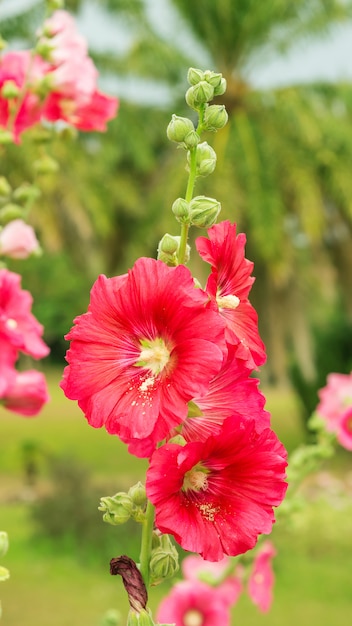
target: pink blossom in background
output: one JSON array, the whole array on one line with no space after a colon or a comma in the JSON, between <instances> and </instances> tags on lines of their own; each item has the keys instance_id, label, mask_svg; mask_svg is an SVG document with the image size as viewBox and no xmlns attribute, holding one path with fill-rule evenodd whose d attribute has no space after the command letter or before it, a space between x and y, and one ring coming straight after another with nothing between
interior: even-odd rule
<instances>
[{"instance_id":1,"label":"pink blossom in background","mask_svg":"<svg viewBox=\"0 0 352 626\"><path fill-rule=\"evenodd\" d=\"M21 219L15 219L4 226L2 230L0 230L0 256L2 255L17 259L24 259L34 253L39 251L40 247L33 228Z\"/></svg>"},{"instance_id":2,"label":"pink blossom in background","mask_svg":"<svg viewBox=\"0 0 352 626\"><path fill-rule=\"evenodd\" d=\"M270 426L270 414L264 410L265 398L258 388L258 380L250 377L251 370L247 368L244 361L236 357L236 347L228 345L228 355L219 373L214 377L210 383L208 392L204 396L193 398L189 406L189 415L182 425L182 435L188 441L200 440L204 441L210 435L220 432L223 422L227 417L236 415L240 418L255 420L258 432Z\"/></svg>"},{"instance_id":3,"label":"pink blossom in background","mask_svg":"<svg viewBox=\"0 0 352 626\"><path fill-rule=\"evenodd\" d=\"M42 358L48 355L49 349L42 339L43 331L43 327L31 313L32 301L32 296L28 291L21 289L21 276L6 269L0 269L0 343L8 343L14 349L30 355L36 358Z\"/></svg>"},{"instance_id":4,"label":"pink blossom in background","mask_svg":"<svg viewBox=\"0 0 352 626\"><path fill-rule=\"evenodd\" d=\"M253 603L263 612L269 611L273 598L274 575L272 567L272 559L276 554L276 550L271 542L267 541L262 545L255 558L252 571L249 578L248 585L248 593Z\"/></svg>"},{"instance_id":5,"label":"pink blossom in background","mask_svg":"<svg viewBox=\"0 0 352 626\"><path fill-rule=\"evenodd\" d=\"M173 586L169 594L162 601L157 612L157 621L160 623L175 624L175 626L230 626L230 617L229 606L223 600L217 589L199 581L188 580L180 582Z\"/></svg>"},{"instance_id":6,"label":"pink blossom in background","mask_svg":"<svg viewBox=\"0 0 352 626\"><path fill-rule=\"evenodd\" d=\"M48 402L49 398L45 377L42 373L35 370L30 370L23 372L16 372L16 376L14 380L0 396L0 403L4 405L6 409L20 414L26 416L33 416L38 414L46 402Z\"/></svg>"},{"instance_id":7,"label":"pink blossom in background","mask_svg":"<svg viewBox=\"0 0 352 626\"><path fill-rule=\"evenodd\" d=\"M183 575L186 580L201 581L215 587L222 598L224 603L232 607L237 601L243 589L242 578L238 573L242 568L238 565L234 573L233 560L226 556L218 562L205 561L200 555L189 555L184 558L181 566Z\"/></svg>"},{"instance_id":8,"label":"pink blossom in background","mask_svg":"<svg viewBox=\"0 0 352 626\"><path fill-rule=\"evenodd\" d=\"M246 361L248 367L252 369L263 364L266 359L265 347L259 335L257 313L248 300L248 295L255 278L250 275L254 264L244 257L244 249L246 238L244 234L236 234L236 224L232 224L228 221L224 221L211 227L208 231L208 238L201 237L196 240L196 247L201 257L212 266L206 287L207 291L225 319L227 326L227 341L234 344L237 350L236 356Z\"/></svg>"},{"instance_id":9,"label":"pink blossom in background","mask_svg":"<svg viewBox=\"0 0 352 626\"><path fill-rule=\"evenodd\" d=\"M109 433L119 435L122 440L130 443L130 449L134 454L133 441L153 438L154 446L166 436L170 430L187 417L187 402L196 395L205 394L211 380L221 367L226 348L224 336L224 323L220 315L206 306L208 297L201 289L196 289L190 271L183 265L171 268L160 261L148 258L139 258L127 275L110 278L101 275L92 288L88 312L76 318L75 324L66 338L72 342L66 356L68 363L61 386L68 398L77 400L89 423L95 427L105 426ZM142 446L137 451L138 455L149 456Z\"/></svg>"},{"instance_id":10,"label":"pink blossom in background","mask_svg":"<svg viewBox=\"0 0 352 626\"><path fill-rule=\"evenodd\" d=\"M352 373L348 374L330 373L327 377L327 385L318 391L320 401L317 406L316 412L324 421L328 431L336 433L337 439L342 446L349 450L352 450L352 424L350 415L352 410Z\"/></svg>"},{"instance_id":11,"label":"pink blossom in background","mask_svg":"<svg viewBox=\"0 0 352 626\"><path fill-rule=\"evenodd\" d=\"M151 457L146 483L147 495L156 508L156 526L162 532L173 535L177 542L186 550L198 553L211 562L221 560L225 555L236 556L254 547L260 533L270 534L274 520L273 507L280 504L286 492L285 472L287 452L272 430L266 429L257 434L254 421L240 419L236 416L227 418L220 433L210 437L204 442L192 442L182 446L169 443L157 449Z\"/></svg>"},{"instance_id":12,"label":"pink blossom in background","mask_svg":"<svg viewBox=\"0 0 352 626\"><path fill-rule=\"evenodd\" d=\"M98 131L102 132L106 130L106 122L115 117L118 109L118 99L110 97L96 90L91 96L89 102L84 105L79 105L72 99L64 97L59 93L53 92L49 96L45 106L45 117L50 121L64 120L79 130L86 131Z\"/></svg>"},{"instance_id":13,"label":"pink blossom in background","mask_svg":"<svg viewBox=\"0 0 352 626\"><path fill-rule=\"evenodd\" d=\"M9 386L14 381L16 376L15 363L17 359L18 355L18 351L5 339L0 336L0 398L4 394L6 390Z\"/></svg>"}]
</instances>

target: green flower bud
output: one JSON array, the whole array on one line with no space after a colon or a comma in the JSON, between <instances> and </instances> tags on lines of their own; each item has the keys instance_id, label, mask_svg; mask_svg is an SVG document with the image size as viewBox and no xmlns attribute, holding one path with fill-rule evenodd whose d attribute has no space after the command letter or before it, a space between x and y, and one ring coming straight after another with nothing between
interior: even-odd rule
<instances>
[{"instance_id":1,"label":"green flower bud","mask_svg":"<svg viewBox=\"0 0 352 626\"><path fill-rule=\"evenodd\" d=\"M0 531L0 557L4 556L7 552L9 545L8 534L4 531Z\"/></svg>"},{"instance_id":2,"label":"green flower bud","mask_svg":"<svg viewBox=\"0 0 352 626\"><path fill-rule=\"evenodd\" d=\"M158 247L158 252L163 252L167 254L172 255L177 252L178 248L178 242L175 237L171 236L167 232L160 241Z\"/></svg>"},{"instance_id":3,"label":"green flower bud","mask_svg":"<svg viewBox=\"0 0 352 626\"><path fill-rule=\"evenodd\" d=\"M53 12L60 9L64 8L65 2L65 0L47 0L47 6L49 10L49 12Z\"/></svg>"},{"instance_id":4,"label":"green flower bud","mask_svg":"<svg viewBox=\"0 0 352 626\"><path fill-rule=\"evenodd\" d=\"M139 481L137 483L129 489L128 494L130 497L134 505L140 507L145 507L145 506L147 502L146 490L144 485Z\"/></svg>"},{"instance_id":5,"label":"green flower bud","mask_svg":"<svg viewBox=\"0 0 352 626\"><path fill-rule=\"evenodd\" d=\"M211 105L206 108L203 121L205 130L212 131L216 131L224 127L228 120L228 115L224 105Z\"/></svg>"},{"instance_id":6,"label":"green flower bud","mask_svg":"<svg viewBox=\"0 0 352 626\"><path fill-rule=\"evenodd\" d=\"M118 525L126 523L130 518L132 513L133 505L131 497L127 493L119 492L113 496L102 497L98 509L99 510L104 512L103 519L104 521L113 525Z\"/></svg>"},{"instance_id":7,"label":"green flower bud","mask_svg":"<svg viewBox=\"0 0 352 626\"><path fill-rule=\"evenodd\" d=\"M48 155L46 155L41 158L35 161L33 165L35 170L37 174L49 174L56 173L59 168L57 161Z\"/></svg>"},{"instance_id":8,"label":"green flower bud","mask_svg":"<svg viewBox=\"0 0 352 626\"><path fill-rule=\"evenodd\" d=\"M219 86L215 87L214 90L214 96L217 96L222 95L226 92L227 86L227 82L225 78L222 78L220 83Z\"/></svg>"},{"instance_id":9,"label":"green flower bud","mask_svg":"<svg viewBox=\"0 0 352 626\"><path fill-rule=\"evenodd\" d=\"M0 35L0 52L4 50L7 46L8 45L6 40Z\"/></svg>"},{"instance_id":10,"label":"green flower bud","mask_svg":"<svg viewBox=\"0 0 352 626\"><path fill-rule=\"evenodd\" d=\"M54 48L51 42L46 38L41 38L43 39L39 39L35 47L35 53L39 56L44 60L48 62L52 62L52 52Z\"/></svg>"},{"instance_id":11,"label":"green flower bud","mask_svg":"<svg viewBox=\"0 0 352 626\"><path fill-rule=\"evenodd\" d=\"M207 69L204 73L204 80L208 82L214 89L214 90L220 86L222 78L222 74L220 73L216 73L212 71L208 70Z\"/></svg>"},{"instance_id":12,"label":"green flower bud","mask_svg":"<svg viewBox=\"0 0 352 626\"><path fill-rule=\"evenodd\" d=\"M138 613L131 609L128 615L127 626L156 626L152 618L150 613L147 609L143 609Z\"/></svg>"},{"instance_id":13,"label":"green flower bud","mask_svg":"<svg viewBox=\"0 0 352 626\"><path fill-rule=\"evenodd\" d=\"M153 550L151 555L150 566L151 579L153 584L158 584L164 580L173 577L177 571L179 566L178 563L178 553L175 547L171 542L169 535L162 535L160 539L160 547L158 547Z\"/></svg>"},{"instance_id":14,"label":"green flower bud","mask_svg":"<svg viewBox=\"0 0 352 626\"><path fill-rule=\"evenodd\" d=\"M206 142L203 142L197 145L196 162L196 172L198 176L206 176L210 174L214 171L216 164L216 154L213 148ZM187 157L188 165L190 164L190 156L188 153Z\"/></svg>"},{"instance_id":15,"label":"green flower bud","mask_svg":"<svg viewBox=\"0 0 352 626\"><path fill-rule=\"evenodd\" d=\"M187 75L187 80L190 85L195 85L201 81L205 80L204 76L204 72L202 70L194 68L189 68Z\"/></svg>"},{"instance_id":16,"label":"green flower bud","mask_svg":"<svg viewBox=\"0 0 352 626\"><path fill-rule=\"evenodd\" d=\"M0 144L2 145L6 145L14 142L14 139L12 133L8 131L1 129L0 130Z\"/></svg>"},{"instance_id":17,"label":"green flower bud","mask_svg":"<svg viewBox=\"0 0 352 626\"><path fill-rule=\"evenodd\" d=\"M109 609L104 615L100 624L100 626L119 626L122 622L122 617L120 612L114 609Z\"/></svg>"},{"instance_id":18,"label":"green flower bud","mask_svg":"<svg viewBox=\"0 0 352 626\"><path fill-rule=\"evenodd\" d=\"M170 141L179 142L177 143L183 142L186 136L192 131L194 131L194 127L193 123L190 119L178 116L173 114L170 122L167 128L167 136Z\"/></svg>"},{"instance_id":19,"label":"green flower bud","mask_svg":"<svg viewBox=\"0 0 352 626\"><path fill-rule=\"evenodd\" d=\"M180 434L178 434L168 440L168 444L169 443L175 444L183 446L187 443L185 438Z\"/></svg>"},{"instance_id":20,"label":"green flower bud","mask_svg":"<svg viewBox=\"0 0 352 626\"><path fill-rule=\"evenodd\" d=\"M17 98L20 92L20 90L16 83L12 80L9 80L5 81L1 89L1 96L5 99L9 100L12 99Z\"/></svg>"},{"instance_id":21,"label":"green flower bud","mask_svg":"<svg viewBox=\"0 0 352 626\"><path fill-rule=\"evenodd\" d=\"M191 220L191 224L197 227L202 228L208 228L213 225L216 221L221 209L221 205L216 199L208 197L202 196L198 196L192 199L190 204Z\"/></svg>"},{"instance_id":22,"label":"green flower bud","mask_svg":"<svg viewBox=\"0 0 352 626\"><path fill-rule=\"evenodd\" d=\"M0 566L0 582L2 582L8 580L10 576L9 570L7 568Z\"/></svg>"},{"instance_id":23,"label":"green flower bud","mask_svg":"<svg viewBox=\"0 0 352 626\"><path fill-rule=\"evenodd\" d=\"M11 193L12 189L6 177L2 176L0 176L0 198L7 198Z\"/></svg>"},{"instance_id":24,"label":"green flower bud","mask_svg":"<svg viewBox=\"0 0 352 626\"><path fill-rule=\"evenodd\" d=\"M172 206L172 211L176 218L180 223L187 224L189 223L189 204L185 199L181 198L177 198L174 202Z\"/></svg>"},{"instance_id":25,"label":"green flower bud","mask_svg":"<svg viewBox=\"0 0 352 626\"><path fill-rule=\"evenodd\" d=\"M187 104L193 109L197 110L204 104L213 99L214 95L214 89L207 81L201 81L195 85L191 86L187 91L185 96Z\"/></svg>"},{"instance_id":26,"label":"green flower bud","mask_svg":"<svg viewBox=\"0 0 352 626\"><path fill-rule=\"evenodd\" d=\"M188 133L184 139L183 144L186 149L190 149L196 147L200 141L200 137L198 133L194 130Z\"/></svg>"},{"instance_id":27,"label":"green flower bud","mask_svg":"<svg viewBox=\"0 0 352 626\"><path fill-rule=\"evenodd\" d=\"M41 193L40 189L37 186L26 183L22 183L18 188L16 188L13 194L13 198L22 205L26 205L27 203L31 204L40 197Z\"/></svg>"},{"instance_id":28,"label":"green flower bud","mask_svg":"<svg viewBox=\"0 0 352 626\"><path fill-rule=\"evenodd\" d=\"M0 223L4 225L10 222L15 219L24 217L24 211L22 207L17 204L13 203L7 203L0 211Z\"/></svg>"}]
</instances>

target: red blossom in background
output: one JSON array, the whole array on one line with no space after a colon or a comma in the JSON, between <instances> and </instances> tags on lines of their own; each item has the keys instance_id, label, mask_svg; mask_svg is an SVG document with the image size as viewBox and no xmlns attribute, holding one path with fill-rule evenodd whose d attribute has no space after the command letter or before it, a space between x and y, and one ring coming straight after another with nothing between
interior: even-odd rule
<instances>
[{"instance_id":1,"label":"red blossom in background","mask_svg":"<svg viewBox=\"0 0 352 626\"><path fill-rule=\"evenodd\" d=\"M104 276L99 277L92 289L88 312L75 319L75 325L67 336L72 343L66 356L68 363L61 386L68 397L77 400L90 424L95 427L105 426L108 432L118 435L130 444L130 450L141 456L149 456L150 449L142 443L152 440L154 446L187 417L188 403L196 394L202 396L207 392L210 380L220 370L226 349L224 337L224 323L220 315L206 306L208 298L202 290L195 288L191 273L185 266L171 267L153 259L140 258L127 275L109 279ZM139 441L141 445L134 451L133 440Z\"/></svg>"},{"instance_id":2,"label":"red blossom in background","mask_svg":"<svg viewBox=\"0 0 352 626\"><path fill-rule=\"evenodd\" d=\"M251 275L254 264L244 257L244 249L246 238L244 234L236 234L236 224L232 224L228 221L224 221L211 227L208 231L208 238L201 237L196 240L196 247L201 257L212 266L210 275L207 282L206 289L226 321L227 329L226 340L236 346L236 356L244 360L248 367L252 369L263 364L266 359L265 347L259 335L257 313L248 300L248 294L255 279Z\"/></svg>"},{"instance_id":3,"label":"red blossom in background","mask_svg":"<svg viewBox=\"0 0 352 626\"><path fill-rule=\"evenodd\" d=\"M193 442L185 445L167 444L156 450L151 459L146 482L147 495L156 508L156 524L161 532L171 534L184 549L201 554L206 560L215 561L222 559L225 554L235 556L253 548L257 541L258 534L270 534L274 520L273 507L279 505L284 497L287 486L285 481L286 451L274 432L268 428L257 434L254 421L239 420L236 416L226 420L220 433L203 442Z\"/></svg>"},{"instance_id":4,"label":"red blossom in background","mask_svg":"<svg viewBox=\"0 0 352 626\"><path fill-rule=\"evenodd\" d=\"M49 402L49 397L45 377L42 373L35 370L28 370L23 372L16 372L15 378L0 397L0 402L7 409L25 416L33 416L38 414L45 403Z\"/></svg>"}]
</instances>

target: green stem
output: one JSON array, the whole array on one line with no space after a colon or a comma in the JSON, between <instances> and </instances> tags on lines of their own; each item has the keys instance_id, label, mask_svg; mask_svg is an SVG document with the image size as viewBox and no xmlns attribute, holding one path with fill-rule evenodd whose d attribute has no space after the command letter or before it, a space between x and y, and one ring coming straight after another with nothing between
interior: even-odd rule
<instances>
[{"instance_id":1,"label":"green stem","mask_svg":"<svg viewBox=\"0 0 352 626\"><path fill-rule=\"evenodd\" d=\"M196 177L196 158L197 150L195 146L194 148L190 149L190 157L189 174L185 198L188 203L192 200L194 188ZM189 224L181 224L181 233L179 249L178 256L178 263L181 264L185 262L186 250L189 228Z\"/></svg>"},{"instance_id":2,"label":"green stem","mask_svg":"<svg viewBox=\"0 0 352 626\"><path fill-rule=\"evenodd\" d=\"M152 542L152 535L154 524L154 507L150 501L148 501L146 512L146 518L143 523L142 530L141 546L140 557L140 571L142 575L145 585L148 591L150 579L150 568L149 568L151 552Z\"/></svg>"}]
</instances>

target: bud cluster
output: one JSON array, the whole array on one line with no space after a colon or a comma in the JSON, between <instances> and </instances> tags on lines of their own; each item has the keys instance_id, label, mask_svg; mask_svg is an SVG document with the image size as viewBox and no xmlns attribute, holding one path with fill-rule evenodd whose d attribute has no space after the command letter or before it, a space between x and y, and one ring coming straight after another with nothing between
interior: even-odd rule
<instances>
[{"instance_id":1,"label":"bud cluster","mask_svg":"<svg viewBox=\"0 0 352 626\"><path fill-rule=\"evenodd\" d=\"M145 487L141 482L139 482L131 487L127 493L123 492L119 492L112 496L106 496L101 498L98 510L103 511L103 520L112 525L120 525L125 523L132 519L138 522L143 522L145 518L145 512L147 501Z\"/></svg>"}]
</instances>

